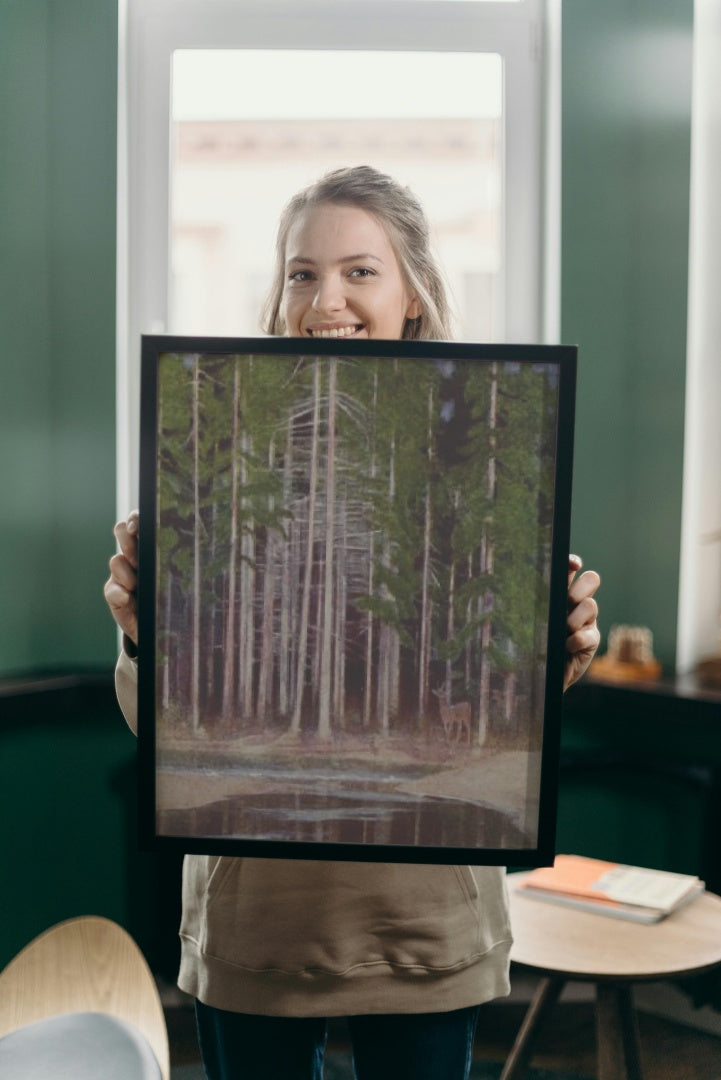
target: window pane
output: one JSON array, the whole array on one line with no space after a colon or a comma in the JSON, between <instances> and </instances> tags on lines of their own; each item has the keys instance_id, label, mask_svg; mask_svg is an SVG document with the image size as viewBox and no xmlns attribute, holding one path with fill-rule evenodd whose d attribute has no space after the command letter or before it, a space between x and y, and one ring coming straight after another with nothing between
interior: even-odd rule
<instances>
[{"instance_id":1,"label":"window pane","mask_svg":"<svg viewBox=\"0 0 721 1080\"><path fill-rule=\"evenodd\" d=\"M458 337L490 341L501 335L500 284L502 269L502 60L496 54L438 53L182 50L173 54L170 330L177 333L252 334L259 332L259 315L270 280L276 224L282 208L293 193L331 168L369 163L411 186L423 201L431 220L435 249L446 272L458 318Z\"/></svg>"}]
</instances>

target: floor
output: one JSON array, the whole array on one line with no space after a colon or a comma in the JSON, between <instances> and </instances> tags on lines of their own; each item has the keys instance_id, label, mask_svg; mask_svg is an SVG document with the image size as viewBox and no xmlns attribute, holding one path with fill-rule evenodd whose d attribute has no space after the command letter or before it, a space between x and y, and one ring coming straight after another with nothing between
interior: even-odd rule
<instances>
[{"instance_id":1,"label":"floor","mask_svg":"<svg viewBox=\"0 0 721 1080\"><path fill-rule=\"evenodd\" d=\"M721 1080L721 1037L639 1011L639 1027L642 1061L645 1080ZM533 1060L535 1066L587 1077L595 1077L595 1038L593 1004L590 1000L559 1002L540 1034ZM498 1062L505 1060L524 1016L526 1005L522 1000L485 1005L479 1024L476 1053L478 1058ZM192 1007L185 1003L174 1003L166 1008L172 1065L185 1065L198 1061L198 1053ZM331 1038L341 1043L345 1038L342 1022L331 1027Z\"/></svg>"},{"instance_id":2,"label":"floor","mask_svg":"<svg viewBox=\"0 0 721 1080\"><path fill-rule=\"evenodd\" d=\"M638 1012L642 1067L647 1080L721 1080L721 1038L644 1013ZM535 1066L591 1077L596 1076L594 1008L592 1002L560 1003L540 1033L533 1060ZM484 1018L486 1022L477 1039L479 1057L499 1061L505 1059L525 1014L525 1006L516 1004L498 1005L488 1006Z\"/></svg>"}]
</instances>

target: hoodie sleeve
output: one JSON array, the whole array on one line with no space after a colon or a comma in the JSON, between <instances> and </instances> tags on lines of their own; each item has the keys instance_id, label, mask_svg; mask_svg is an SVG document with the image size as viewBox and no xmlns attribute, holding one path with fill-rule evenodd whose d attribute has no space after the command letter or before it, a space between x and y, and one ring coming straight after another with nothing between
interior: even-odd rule
<instances>
[{"instance_id":1,"label":"hoodie sleeve","mask_svg":"<svg viewBox=\"0 0 721 1080\"><path fill-rule=\"evenodd\" d=\"M115 684L118 701L126 721L133 732L137 735L137 695L138 673L137 659L133 658L124 648L117 661L115 673Z\"/></svg>"}]
</instances>

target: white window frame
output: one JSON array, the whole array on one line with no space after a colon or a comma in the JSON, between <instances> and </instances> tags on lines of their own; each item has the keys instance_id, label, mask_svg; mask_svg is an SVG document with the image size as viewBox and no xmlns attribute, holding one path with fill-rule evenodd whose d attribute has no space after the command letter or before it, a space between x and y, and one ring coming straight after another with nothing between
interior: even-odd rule
<instances>
[{"instance_id":1,"label":"white window frame","mask_svg":"<svg viewBox=\"0 0 721 1080\"><path fill-rule=\"evenodd\" d=\"M721 174L721 149L718 138L720 112L718 86L718 71L721 58L721 0L696 0L694 12L688 315L686 377L683 494L678 610L676 673L689 675L700 661L721 654L721 486L718 479L721 460L721 430L718 413L721 396L721 367L718 355L721 314L717 295L721 282L721 257L718 240L721 218L717 193Z\"/></svg>"},{"instance_id":2,"label":"white window frame","mask_svg":"<svg viewBox=\"0 0 721 1080\"><path fill-rule=\"evenodd\" d=\"M170 95L172 54L177 49L332 49L494 52L504 57L504 169L505 325L503 339L509 341L556 341L559 327L560 233L560 73L560 0L402 0L137 0L119 0L117 355L117 504L120 517L137 503L139 427L139 357L141 333L164 333L167 325L169 261Z\"/></svg>"}]
</instances>

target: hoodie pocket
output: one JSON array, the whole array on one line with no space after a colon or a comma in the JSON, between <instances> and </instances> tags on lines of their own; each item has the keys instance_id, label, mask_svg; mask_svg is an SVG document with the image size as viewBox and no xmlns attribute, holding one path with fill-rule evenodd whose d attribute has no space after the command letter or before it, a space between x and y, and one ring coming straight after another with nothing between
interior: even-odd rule
<instances>
[{"instance_id":1,"label":"hoodie pocket","mask_svg":"<svg viewBox=\"0 0 721 1080\"><path fill-rule=\"evenodd\" d=\"M380 964L420 970L446 970L466 965L508 934L500 868L486 868L479 874L467 866L431 866L244 859L189 856L185 883L183 933L197 940L203 952L247 969L286 972L321 971L340 975L358 967Z\"/></svg>"}]
</instances>

